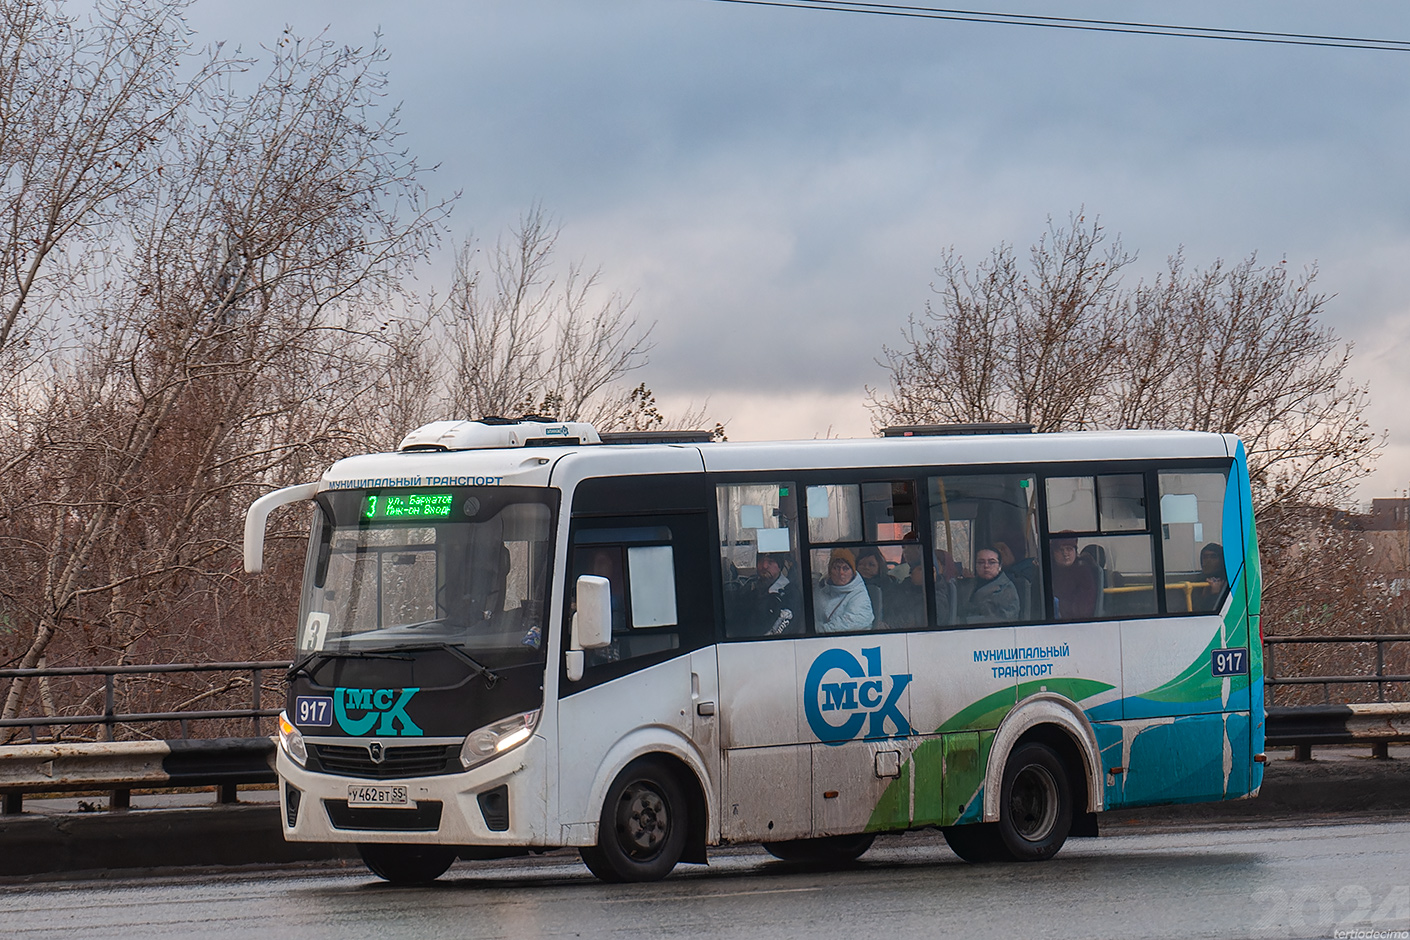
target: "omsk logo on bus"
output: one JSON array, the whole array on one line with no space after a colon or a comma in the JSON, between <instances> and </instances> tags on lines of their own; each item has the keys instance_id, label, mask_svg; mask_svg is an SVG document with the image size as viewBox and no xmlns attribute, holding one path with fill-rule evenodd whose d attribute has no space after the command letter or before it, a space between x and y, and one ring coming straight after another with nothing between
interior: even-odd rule
<instances>
[{"instance_id":1,"label":"omsk logo on bus","mask_svg":"<svg viewBox=\"0 0 1410 940\"><path fill-rule=\"evenodd\" d=\"M815 659L808 672L804 690L806 718L815 735L825 744L840 744L857 737L865 729L865 738L905 737L911 733L909 722L897 707L901 695L912 679L912 674L895 674L883 677L880 647L861 650L864 663L846 649L827 649ZM887 734L888 721L895 730Z\"/></svg>"},{"instance_id":2,"label":"omsk logo on bus","mask_svg":"<svg viewBox=\"0 0 1410 940\"><path fill-rule=\"evenodd\" d=\"M339 687L334 690L334 714L340 728L350 736L359 736L372 733L375 724L377 736L422 736L424 731L408 717L405 708L420 687L397 689L360 689Z\"/></svg>"}]
</instances>

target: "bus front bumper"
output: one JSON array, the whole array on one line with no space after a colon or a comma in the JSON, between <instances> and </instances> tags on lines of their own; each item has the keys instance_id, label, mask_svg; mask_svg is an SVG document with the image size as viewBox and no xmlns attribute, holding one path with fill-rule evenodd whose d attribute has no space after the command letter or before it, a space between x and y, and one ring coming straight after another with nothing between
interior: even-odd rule
<instances>
[{"instance_id":1,"label":"bus front bumper","mask_svg":"<svg viewBox=\"0 0 1410 940\"><path fill-rule=\"evenodd\" d=\"M518 747L483 764L460 773L376 780L310 771L290 758L282 747L276 748L283 830L286 841L349 843L421 843L466 846L541 846L546 844L546 744L537 734ZM354 790L365 787L388 788L405 787L410 806L380 807L349 805Z\"/></svg>"}]
</instances>

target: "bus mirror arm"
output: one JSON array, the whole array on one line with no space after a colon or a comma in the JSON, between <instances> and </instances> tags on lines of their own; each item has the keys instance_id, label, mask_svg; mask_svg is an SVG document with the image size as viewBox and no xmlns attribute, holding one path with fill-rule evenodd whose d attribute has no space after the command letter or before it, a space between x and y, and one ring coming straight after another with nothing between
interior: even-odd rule
<instances>
[{"instance_id":1,"label":"bus mirror arm","mask_svg":"<svg viewBox=\"0 0 1410 940\"><path fill-rule=\"evenodd\" d=\"M580 650L568 650L565 654L565 671L569 681L576 682L582 680L584 665L584 652Z\"/></svg>"},{"instance_id":2,"label":"bus mirror arm","mask_svg":"<svg viewBox=\"0 0 1410 940\"><path fill-rule=\"evenodd\" d=\"M317 493L319 484L315 482L278 489L260 498L251 505L246 515L243 547L245 572L253 574L261 573L263 569L263 557L267 518L274 509L292 503L310 499Z\"/></svg>"}]
</instances>

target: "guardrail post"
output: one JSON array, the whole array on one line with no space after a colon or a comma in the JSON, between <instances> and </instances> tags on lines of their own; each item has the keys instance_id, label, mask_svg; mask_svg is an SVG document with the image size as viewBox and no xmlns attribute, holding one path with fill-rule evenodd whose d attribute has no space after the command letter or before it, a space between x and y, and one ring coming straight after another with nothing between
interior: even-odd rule
<instances>
[{"instance_id":1,"label":"guardrail post","mask_svg":"<svg viewBox=\"0 0 1410 940\"><path fill-rule=\"evenodd\" d=\"M1377 702L1382 703L1385 701L1384 696L1384 642L1379 640L1376 643L1376 650ZM1386 756L1384 754L1375 756Z\"/></svg>"},{"instance_id":2,"label":"guardrail post","mask_svg":"<svg viewBox=\"0 0 1410 940\"><path fill-rule=\"evenodd\" d=\"M3 815L20 815L23 811L23 792L10 791L3 794Z\"/></svg>"},{"instance_id":3,"label":"guardrail post","mask_svg":"<svg viewBox=\"0 0 1410 940\"><path fill-rule=\"evenodd\" d=\"M124 788L110 791L109 810L114 811L124 811L130 809L130 803L131 793L130 789Z\"/></svg>"},{"instance_id":4,"label":"guardrail post","mask_svg":"<svg viewBox=\"0 0 1410 940\"><path fill-rule=\"evenodd\" d=\"M106 740L114 741L115 714L114 691L114 673L108 673L105 677L105 696L104 731ZM125 799L123 808L127 808Z\"/></svg>"},{"instance_id":5,"label":"guardrail post","mask_svg":"<svg viewBox=\"0 0 1410 940\"><path fill-rule=\"evenodd\" d=\"M1383 741L1372 743L1372 759L1389 759L1388 747L1390 743Z\"/></svg>"},{"instance_id":6,"label":"guardrail post","mask_svg":"<svg viewBox=\"0 0 1410 940\"><path fill-rule=\"evenodd\" d=\"M232 783L218 784L217 791L218 804L234 804L239 802L238 798L237 785Z\"/></svg>"},{"instance_id":7,"label":"guardrail post","mask_svg":"<svg viewBox=\"0 0 1410 940\"><path fill-rule=\"evenodd\" d=\"M257 668L252 670L252 710L258 712L261 708L261 694L262 670ZM252 714L253 735L257 737L260 735L260 716Z\"/></svg>"},{"instance_id":8,"label":"guardrail post","mask_svg":"<svg viewBox=\"0 0 1410 940\"><path fill-rule=\"evenodd\" d=\"M1308 744L1295 744L1294 761L1312 761L1312 745Z\"/></svg>"}]
</instances>

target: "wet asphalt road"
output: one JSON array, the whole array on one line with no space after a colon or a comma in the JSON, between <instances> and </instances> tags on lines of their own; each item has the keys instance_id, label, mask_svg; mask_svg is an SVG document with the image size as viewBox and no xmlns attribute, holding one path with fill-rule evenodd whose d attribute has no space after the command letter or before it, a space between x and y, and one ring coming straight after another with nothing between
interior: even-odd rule
<instances>
[{"instance_id":1,"label":"wet asphalt road","mask_svg":"<svg viewBox=\"0 0 1410 940\"><path fill-rule=\"evenodd\" d=\"M683 866L665 882L617 887L596 882L571 853L489 863L459 863L434 887L391 889L358 867L0 884L0 935L7 937L208 937L270 940L587 937L640 938L804 938L816 940L910 937L1042 938L1095 937L1333 937L1337 931L1410 930L1410 821L1370 821L1238 828L1156 829L1070 841L1055 861L1027 865L969 865L959 861L933 832L883 839L856 865L826 871L779 862L753 847L718 851L709 867Z\"/></svg>"}]
</instances>

